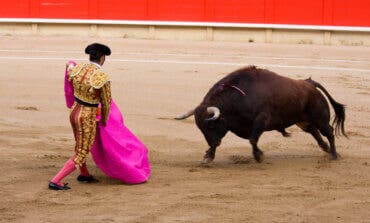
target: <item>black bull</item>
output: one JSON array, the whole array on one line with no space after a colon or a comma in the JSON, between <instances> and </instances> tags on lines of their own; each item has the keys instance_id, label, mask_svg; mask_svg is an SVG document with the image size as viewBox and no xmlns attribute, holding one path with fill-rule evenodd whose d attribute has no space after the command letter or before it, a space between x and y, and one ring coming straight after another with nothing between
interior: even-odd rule
<instances>
[{"instance_id":1,"label":"black bull","mask_svg":"<svg viewBox=\"0 0 370 223\"><path fill-rule=\"evenodd\" d=\"M284 129L295 124L303 130L313 136L322 150L330 154L333 159L337 159L334 134L346 136L344 129L345 113L345 109L343 105L335 101L322 85L310 79L304 80L295 80L281 76L265 69L261 69L251 66L233 72L228 75L216 83L208 92L201 103L194 109L183 115L175 119L182 120L194 114L197 126L203 134L210 148L206 151L203 162L211 162L215 157L216 147L220 145L222 139L229 130L241 138L249 139L253 149L253 154L256 161L261 162L263 159L263 152L259 149L257 145L259 138L264 131L278 130L284 136L290 136ZM334 129L330 124L330 110L327 101L319 89L324 93L333 107L335 113L335 117L333 123ZM325 136L328 140L330 146L324 141L321 135Z\"/></svg>"}]
</instances>

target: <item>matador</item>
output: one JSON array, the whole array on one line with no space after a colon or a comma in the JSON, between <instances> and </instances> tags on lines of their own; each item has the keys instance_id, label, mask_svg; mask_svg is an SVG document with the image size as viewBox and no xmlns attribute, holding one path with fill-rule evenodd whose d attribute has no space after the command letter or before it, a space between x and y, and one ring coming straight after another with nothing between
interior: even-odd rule
<instances>
[{"instance_id":1,"label":"matador","mask_svg":"<svg viewBox=\"0 0 370 223\"><path fill-rule=\"evenodd\" d=\"M89 172L86 165L86 159L94 142L97 124L96 117L99 110L99 104L101 104L101 115L100 124L105 125L108 117L111 100L111 86L109 76L101 69L105 61L105 56L109 56L111 52L110 48L102 44L96 43L86 46L85 53L89 55L90 63L81 63L76 66L72 66L68 63L68 80L72 83L74 92L75 101L70 112L70 122L73 130L75 141L75 151L73 156L66 162L62 168L49 183L49 189L58 190L67 190L71 188L61 181L78 167L80 170L80 174L77 178L78 181L87 183L98 182Z\"/></svg>"}]
</instances>

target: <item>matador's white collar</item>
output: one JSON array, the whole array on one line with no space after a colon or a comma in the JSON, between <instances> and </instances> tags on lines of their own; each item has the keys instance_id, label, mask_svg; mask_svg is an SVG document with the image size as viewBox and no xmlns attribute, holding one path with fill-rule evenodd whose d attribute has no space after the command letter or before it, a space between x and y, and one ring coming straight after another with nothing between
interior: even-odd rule
<instances>
[{"instance_id":1,"label":"matador's white collar","mask_svg":"<svg viewBox=\"0 0 370 223\"><path fill-rule=\"evenodd\" d=\"M90 61L90 63L95 65L96 66L100 69L102 69L102 66L100 64Z\"/></svg>"}]
</instances>

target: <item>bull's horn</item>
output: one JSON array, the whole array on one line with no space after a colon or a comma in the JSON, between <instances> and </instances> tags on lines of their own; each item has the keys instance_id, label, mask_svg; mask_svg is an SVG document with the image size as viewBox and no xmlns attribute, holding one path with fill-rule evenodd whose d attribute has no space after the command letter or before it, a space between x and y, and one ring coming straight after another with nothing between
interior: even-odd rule
<instances>
[{"instance_id":1,"label":"bull's horn","mask_svg":"<svg viewBox=\"0 0 370 223\"><path fill-rule=\"evenodd\" d=\"M187 118L193 115L194 115L194 110L196 109L193 109L184 114L179 116L175 117L176 120L182 120Z\"/></svg>"},{"instance_id":2,"label":"bull's horn","mask_svg":"<svg viewBox=\"0 0 370 223\"><path fill-rule=\"evenodd\" d=\"M207 107L207 113L209 114L213 114L213 117L206 119L206 121L212 121L218 119L220 115L220 111L219 108L215 107Z\"/></svg>"}]
</instances>

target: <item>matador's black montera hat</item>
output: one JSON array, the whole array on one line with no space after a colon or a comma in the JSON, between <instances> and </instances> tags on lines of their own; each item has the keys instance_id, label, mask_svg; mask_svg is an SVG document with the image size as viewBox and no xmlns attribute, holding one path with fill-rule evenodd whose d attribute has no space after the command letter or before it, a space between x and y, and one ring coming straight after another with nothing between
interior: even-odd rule
<instances>
[{"instance_id":1,"label":"matador's black montera hat","mask_svg":"<svg viewBox=\"0 0 370 223\"><path fill-rule=\"evenodd\" d=\"M90 55L91 56L95 57L96 56L101 57L99 56L105 55L109 56L111 53L111 51L109 47L105 45L98 43L94 43L89 45L85 48L85 53Z\"/></svg>"}]
</instances>

